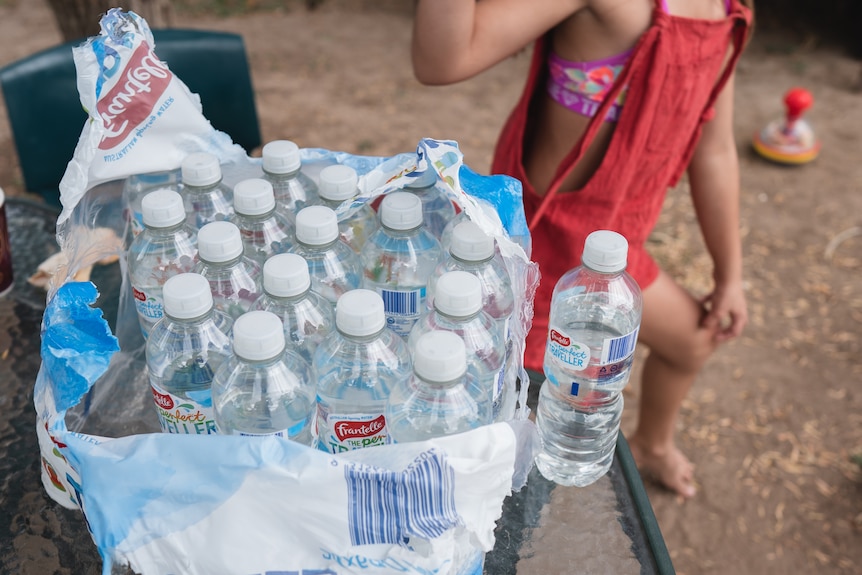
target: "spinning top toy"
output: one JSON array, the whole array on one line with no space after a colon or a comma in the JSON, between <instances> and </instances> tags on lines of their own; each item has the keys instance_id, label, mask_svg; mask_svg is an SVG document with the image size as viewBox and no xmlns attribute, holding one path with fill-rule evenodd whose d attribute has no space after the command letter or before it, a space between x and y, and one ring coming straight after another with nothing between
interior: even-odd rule
<instances>
[{"instance_id":1,"label":"spinning top toy","mask_svg":"<svg viewBox=\"0 0 862 575\"><path fill-rule=\"evenodd\" d=\"M753 137L753 146L756 152L768 160L780 163L797 165L807 163L815 159L819 152L821 144L816 138L810 125L802 118L802 114L813 104L813 98L810 92L802 88L792 88L785 94L784 101L786 112L785 117L771 122Z\"/></svg>"}]
</instances>

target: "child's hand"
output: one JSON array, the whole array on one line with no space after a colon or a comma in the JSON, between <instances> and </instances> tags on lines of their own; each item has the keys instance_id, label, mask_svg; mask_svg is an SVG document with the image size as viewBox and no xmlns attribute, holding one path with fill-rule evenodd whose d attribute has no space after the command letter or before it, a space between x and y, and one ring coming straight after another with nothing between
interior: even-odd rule
<instances>
[{"instance_id":1,"label":"child's hand","mask_svg":"<svg viewBox=\"0 0 862 575\"><path fill-rule=\"evenodd\" d=\"M717 284L712 293L702 298L701 302L704 307L705 314L701 322L702 327L713 331L715 340L719 342L727 341L740 335L748 320L748 314L742 282L735 282L731 284Z\"/></svg>"}]
</instances>

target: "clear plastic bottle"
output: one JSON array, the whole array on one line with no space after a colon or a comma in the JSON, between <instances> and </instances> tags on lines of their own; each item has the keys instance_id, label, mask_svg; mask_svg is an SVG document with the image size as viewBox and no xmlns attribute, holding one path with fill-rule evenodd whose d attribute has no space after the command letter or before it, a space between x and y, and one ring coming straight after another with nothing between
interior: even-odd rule
<instances>
[{"instance_id":1,"label":"clear plastic bottle","mask_svg":"<svg viewBox=\"0 0 862 575\"><path fill-rule=\"evenodd\" d=\"M172 276L193 270L197 256L197 232L187 225L181 196L176 192L169 190L157 190L146 195L142 201L142 214L144 229L131 243L128 254L128 271L136 308L144 337L147 338L150 331L163 314L163 303L162 292L165 282Z\"/></svg>"},{"instance_id":2,"label":"clear plastic bottle","mask_svg":"<svg viewBox=\"0 0 862 575\"><path fill-rule=\"evenodd\" d=\"M445 253L448 252L451 246L452 235L456 226L466 221L472 221L465 210L461 210L452 218L447 223L441 235L440 241ZM474 197L473 199L477 202L482 210L489 215L496 213L496 208L489 202L480 198Z\"/></svg>"},{"instance_id":3,"label":"clear plastic bottle","mask_svg":"<svg viewBox=\"0 0 862 575\"><path fill-rule=\"evenodd\" d=\"M336 332L315 351L313 366L317 381L317 441L319 450L335 453L387 444L389 440L384 411L392 387L408 378L412 371L412 364L407 346L402 339L387 329L382 298L376 293L362 288L344 294L338 301L336 308Z\"/></svg>"},{"instance_id":4,"label":"clear plastic bottle","mask_svg":"<svg viewBox=\"0 0 862 575\"><path fill-rule=\"evenodd\" d=\"M537 411L537 426L544 447L535 462L544 477L563 485L586 486L598 480L611 466L623 408L622 391L629 379L642 314L642 296L638 285L625 271L628 246L626 239L615 231L599 230L587 236L580 266L564 274L556 284L552 297L544 370L546 379L541 388Z\"/></svg>"},{"instance_id":5,"label":"clear plastic bottle","mask_svg":"<svg viewBox=\"0 0 862 575\"><path fill-rule=\"evenodd\" d=\"M388 327L403 338L407 338L413 326L425 309L425 300L428 281L442 257L442 250L436 238L424 229L421 202L417 196L408 192L392 192L383 199L380 206L381 227L371 236L360 254L363 268L363 287L378 292L384 300Z\"/></svg>"},{"instance_id":6,"label":"clear plastic bottle","mask_svg":"<svg viewBox=\"0 0 862 575\"><path fill-rule=\"evenodd\" d=\"M218 158L212 154L204 152L196 152L188 155L181 163L182 195L187 215L188 224L193 228L198 229L211 222L229 219L233 214L233 193L230 187L222 182L222 173Z\"/></svg>"},{"instance_id":7,"label":"clear plastic bottle","mask_svg":"<svg viewBox=\"0 0 862 575\"><path fill-rule=\"evenodd\" d=\"M198 232L198 261L194 271L208 279L216 309L235 319L249 310L261 293L261 270L258 264L243 254L243 244L239 230L235 224L227 221L217 221L205 225Z\"/></svg>"},{"instance_id":8,"label":"clear plastic bottle","mask_svg":"<svg viewBox=\"0 0 862 575\"><path fill-rule=\"evenodd\" d=\"M436 173L432 168L422 173L412 181L404 186L404 190L413 193L419 197L422 203L424 227L439 241L447 224L456 215L456 211Z\"/></svg>"},{"instance_id":9,"label":"clear plastic bottle","mask_svg":"<svg viewBox=\"0 0 862 575\"><path fill-rule=\"evenodd\" d=\"M230 219L239 228L244 246L245 254L262 266L267 258L275 254L288 252L294 242L294 232L292 223L282 214L276 210L276 203L271 183L263 179L252 178L241 181L234 188L234 214Z\"/></svg>"},{"instance_id":10,"label":"clear plastic bottle","mask_svg":"<svg viewBox=\"0 0 862 575\"><path fill-rule=\"evenodd\" d=\"M282 320L287 346L311 364L314 352L321 343L335 331L335 322L333 308L329 302L319 294L311 289L310 277L306 260L297 254L277 254L266 261L263 268L263 293L253 305L253 309L272 312Z\"/></svg>"},{"instance_id":11,"label":"clear plastic bottle","mask_svg":"<svg viewBox=\"0 0 862 575\"><path fill-rule=\"evenodd\" d=\"M298 146L294 142L287 140L275 140L264 145L262 149L262 158L263 178L272 185L278 209L292 220L302 208L317 203L317 186L314 181L301 171L301 160Z\"/></svg>"},{"instance_id":12,"label":"clear plastic bottle","mask_svg":"<svg viewBox=\"0 0 862 575\"><path fill-rule=\"evenodd\" d=\"M414 364L412 376L392 388L385 412L391 442L400 443L425 440L468 431L490 422L488 403L478 399L484 392L474 373L467 370L467 354L464 341L454 333L443 331L431 331L423 334L417 341L413 355Z\"/></svg>"},{"instance_id":13,"label":"clear plastic bottle","mask_svg":"<svg viewBox=\"0 0 862 575\"><path fill-rule=\"evenodd\" d=\"M345 165L332 165L321 169L319 176L319 192L320 204L335 210L344 202L353 199L359 192L357 185L358 177L354 169ZM367 240L379 227L375 212L367 202L350 215L340 218L338 223L341 239L358 253Z\"/></svg>"},{"instance_id":14,"label":"clear plastic bottle","mask_svg":"<svg viewBox=\"0 0 862 575\"><path fill-rule=\"evenodd\" d=\"M495 321L482 308L482 293L480 281L476 276L464 271L451 271L442 275L437 282L437 295L434 309L420 318L409 333L408 346L414 358L420 339L428 332L439 330L456 333L465 343L468 364L476 370L490 414L487 423L502 410L503 389L506 378L506 345Z\"/></svg>"},{"instance_id":15,"label":"clear plastic bottle","mask_svg":"<svg viewBox=\"0 0 862 575\"><path fill-rule=\"evenodd\" d=\"M494 238L486 233L475 223L465 220L455 226L448 252L429 280L426 304L428 309L432 309L437 280L446 272L459 270L468 272L476 276L480 281L482 292L482 302L483 310L495 319L505 336L508 331L508 325L514 311L515 300L510 276L500 255L496 253Z\"/></svg>"},{"instance_id":16,"label":"clear plastic bottle","mask_svg":"<svg viewBox=\"0 0 862 575\"><path fill-rule=\"evenodd\" d=\"M482 309L495 320L506 347L505 362L505 375L495 400L495 420L505 420L514 415L517 392L518 369L510 327L515 307L515 300L510 277L502 258L496 249L494 237L487 234L476 224L465 218L452 229L450 246L444 259L437 267L429 282L427 298L428 308L432 310L437 279L445 273L451 271L465 271L474 275L479 279L482 290Z\"/></svg>"},{"instance_id":17,"label":"clear plastic bottle","mask_svg":"<svg viewBox=\"0 0 862 575\"><path fill-rule=\"evenodd\" d=\"M219 434L251 436L278 436L311 446L314 409L314 382L310 366L294 352L286 349L281 321L274 314L264 311L250 311L236 320L233 330L233 353L215 375L212 387L212 395L216 427Z\"/></svg>"},{"instance_id":18,"label":"clear plastic bottle","mask_svg":"<svg viewBox=\"0 0 862 575\"><path fill-rule=\"evenodd\" d=\"M214 374L231 353L230 331L232 320L213 308L213 301L206 278L194 273L184 273L171 277L164 285L164 316L153 328L146 345L146 362L149 380L162 431L167 433L188 434L209 434L216 433L212 404L211 389Z\"/></svg>"},{"instance_id":19,"label":"clear plastic bottle","mask_svg":"<svg viewBox=\"0 0 862 575\"><path fill-rule=\"evenodd\" d=\"M126 178L123 188L124 204L128 206L128 219L132 237L136 237L143 229L143 219L141 203L143 198L147 193L160 189L167 189L179 192L179 170L166 171L131 175Z\"/></svg>"},{"instance_id":20,"label":"clear plastic bottle","mask_svg":"<svg viewBox=\"0 0 862 575\"><path fill-rule=\"evenodd\" d=\"M336 214L331 208L317 205L304 208L297 214L296 227L296 245L289 251L301 256L307 261L313 289L334 306L342 294L359 287L361 275L361 268L358 256L349 246L340 239Z\"/></svg>"}]
</instances>

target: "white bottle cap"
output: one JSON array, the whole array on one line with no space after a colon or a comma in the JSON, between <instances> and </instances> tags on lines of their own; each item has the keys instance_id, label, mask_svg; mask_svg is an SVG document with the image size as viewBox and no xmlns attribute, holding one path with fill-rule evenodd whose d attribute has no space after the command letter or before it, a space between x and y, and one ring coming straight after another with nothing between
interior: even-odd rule
<instances>
[{"instance_id":1,"label":"white bottle cap","mask_svg":"<svg viewBox=\"0 0 862 575\"><path fill-rule=\"evenodd\" d=\"M223 263L239 257L243 252L243 244L239 228L230 221L215 221L202 226L198 233L198 256L203 261L213 263Z\"/></svg>"},{"instance_id":2,"label":"white bottle cap","mask_svg":"<svg viewBox=\"0 0 862 575\"><path fill-rule=\"evenodd\" d=\"M322 169L319 174L319 183L318 192L319 196L325 199L335 201L342 201L356 196L358 192L358 177L356 171L351 167L344 165L331 165Z\"/></svg>"},{"instance_id":3,"label":"white bottle cap","mask_svg":"<svg viewBox=\"0 0 862 575\"><path fill-rule=\"evenodd\" d=\"M582 256L582 264L590 269L603 273L613 273L625 270L627 263L628 242L625 237L616 232L607 230L597 230L587 236Z\"/></svg>"},{"instance_id":4,"label":"white bottle cap","mask_svg":"<svg viewBox=\"0 0 862 575\"><path fill-rule=\"evenodd\" d=\"M186 214L180 194L172 190L166 189L161 189L149 193L144 196L141 203L142 217L144 225L151 228L167 228L177 225L186 219Z\"/></svg>"},{"instance_id":5,"label":"white bottle cap","mask_svg":"<svg viewBox=\"0 0 862 575\"><path fill-rule=\"evenodd\" d=\"M258 361L272 359L285 351L285 338L282 321L274 313L258 310L244 313L235 320L233 327L233 348L234 354L243 359L251 361Z\"/></svg>"},{"instance_id":6,"label":"white bottle cap","mask_svg":"<svg viewBox=\"0 0 862 575\"><path fill-rule=\"evenodd\" d=\"M310 278L307 261L301 255L284 253L271 256L265 262L263 268L263 288L269 294L275 297L290 297L302 294L310 288Z\"/></svg>"},{"instance_id":7,"label":"white bottle cap","mask_svg":"<svg viewBox=\"0 0 862 575\"><path fill-rule=\"evenodd\" d=\"M208 312L213 306L213 300L210 286L207 279L197 273L183 273L170 277L163 286L163 303L165 315L178 319L191 319L199 317Z\"/></svg>"},{"instance_id":8,"label":"white bottle cap","mask_svg":"<svg viewBox=\"0 0 862 575\"><path fill-rule=\"evenodd\" d=\"M276 204L272 184L264 179L254 178L241 181L235 185L233 202L235 212L242 215L255 216L265 214L275 209Z\"/></svg>"},{"instance_id":9,"label":"white bottle cap","mask_svg":"<svg viewBox=\"0 0 862 575\"><path fill-rule=\"evenodd\" d=\"M222 179L222 174L218 159L214 154L203 152L189 154L181 163L181 178L184 185L199 187L209 186L218 182Z\"/></svg>"},{"instance_id":10,"label":"white bottle cap","mask_svg":"<svg viewBox=\"0 0 862 575\"><path fill-rule=\"evenodd\" d=\"M380 207L381 219L381 223L388 228L396 230L411 230L421 225L423 221L422 207L420 198L414 194L409 192L393 192L384 197Z\"/></svg>"},{"instance_id":11,"label":"white bottle cap","mask_svg":"<svg viewBox=\"0 0 862 575\"><path fill-rule=\"evenodd\" d=\"M465 375L467 368L465 343L460 336L452 332L438 330L425 333L418 339L414 353L414 370L416 375L427 381L436 382L450 382Z\"/></svg>"},{"instance_id":12,"label":"white bottle cap","mask_svg":"<svg viewBox=\"0 0 862 575\"><path fill-rule=\"evenodd\" d=\"M486 233L475 223L471 221L465 221L456 225L453 230L450 248L450 253L455 257L464 261L471 262L480 262L491 258L494 254L494 238Z\"/></svg>"},{"instance_id":13,"label":"white bottle cap","mask_svg":"<svg viewBox=\"0 0 862 575\"><path fill-rule=\"evenodd\" d=\"M480 280L473 274L463 271L450 271L441 275L436 284L434 296L434 306L437 311L451 317L465 317L473 315L482 309L482 289Z\"/></svg>"},{"instance_id":14,"label":"white bottle cap","mask_svg":"<svg viewBox=\"0 0 862 575\"><path fill-rule=\"evenodd\" d=\"M355 336L366 336L375 334L384 329L386 322L383 299L379 294L373 291L365 289L355 289L344 293L338 299L336 306L336 325L338 330L348 335Z\"/></svg>"},{"instance_id":15,"label":"white bottle cap","mask_svg":"<svg viewBox=\"0 0 862 575\"><path fill-rule=\"evenodd\" d=\"M415 178L409 181L404 187L410 189L426 188L431 186L437 182L437 174L433 169L429 169L420 174Z\"/></svg>"},{"instance_id":16,"label":"white bottle cap","mask_svg":"<svg viewBox=\"0 0 862 575\"><path fill-rule=\"evenodd\" d=\"M294 142L287 140L276 140L266 144L262 149L262 162L263 170L269 173L276 174L287 174L295 172L301 168L301 160L298 146Z\"/></svg>"},{"instance_id":17,"label":"white bottle cap","mask_svg":"<svg viewBox=\"0 0 862 575\"><path fill-rule=\"evenodd\" d=\"M339 234L338 223L336 213L331 208L324 206L309 206L300 210L296 216L296 240L304 244L316 246L325 245L337 239Z\"/></svg>"}]
</instances>

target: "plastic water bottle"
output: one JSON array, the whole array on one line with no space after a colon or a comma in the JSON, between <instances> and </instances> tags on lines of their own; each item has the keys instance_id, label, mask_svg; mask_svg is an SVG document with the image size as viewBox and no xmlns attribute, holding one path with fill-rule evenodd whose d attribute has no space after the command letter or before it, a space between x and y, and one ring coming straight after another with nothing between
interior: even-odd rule
<instances>
[{"instance_id":1,"label":"plastic water bottle","mask_svg":"<svg viewBox=\"0 0 862 575\"><path fill-rule=\"evenodd\" d=\"M235 224L227 221L217 221L205 225L198 231L198 262L194 270L208 280L216 309L235 319L249 310L262 291L260 283L261 271L257 263L243 255L243 244L239 230Z\"/></svg>"},{"instance_id":2,"label":"plastic water bottle","mask_svg":"<svg viewBox=\"0 0 862 575\"><path fill-rule=\"evenodd\" d=\"M301 171L301 160L298 146L294 142L287 140L277 140L268 143L262 147L262 158L263 178L272 185L276 201L281 212L292 218L304 207L317 203L317 186L314 181Z\"/></svg>"},{"instance_id":3,"label":"plastic water bottle","mask_svg":"<svg viewBox=\"0 0 862 575\"><path fill-rule=\"evenodd\" d=\"M418 340L413 355L413 375L401 383L395 385L390 393L385 412L391 442L398 443L426 440L467 431L488 423L490 418L488 401L480 401L484 392L473 372L467 371L467 354L464 341L453 332L431 331L423 334Z\"/></svg>"},{"instance_id":4,"label":"plastic water bottle","mask_svg":"<svg viewBox=\"0 0 862 575\"><path fill-rule=\"evenodd\" d=\"M289 251L301 256L307 261L313 289L335 306L340 296L346 292L358 288L360 284L361 268L358 256L349 246L340 239L336 214L331 208L317 205L304 208L297 214L296 227L296 245Z\"/></svg>"},{"instance_id":5,"label":"plastic water bottle","mask_svg":"<svg viewBox=\"0 0 862 575\"><path fill-rule=\"evenodd\" d=\"M494 408L495 421L509 419L514 413L517 391L517 358L514 352L511 330L511 322L515 308L515 300L510 276L500 255L496 250L494 237L487 234L476 224L466 218L453 228L450 246L443 261L438 266L429 282L427 301L429 309L433 308L437 279L445 273L451 271L464 271L475 275L480 281L482 292L482 308L497 324L506 349L505 356L505 375L495 398Z\"/></svg>"},{"instance_id":6,"label":"plastic water bottle","mask_svg":"<svg viewBox=\"0 0 862 575\"><path fill-rule=\"evenodd\" d=\"M144 337L147 338L150 331L163 314L163 303L162 292L165 282L172 276L193 270L197 256L197 232L186 224L186 215L180 195L176 192L168 190L157 190L146 195L142 201L142 217L145 230L133 240L129 248L128 259L128 271L136 308Z\"/></svg>"},{"instance_id":7,"label":"plastic water bottle","mask_svg":"<svg viewBox=\"0 0 862 575\"><path fill-rule=\"evenodd\" d=\"M197 230L211 222L229 219L233 212L233 192L222 180L222 173L218 158L212 154L203 152L189 154L181 163L182 194L189 225Z\"/></svg>"},{"instance_id":8,"label":"plastic water bottle","mask_svg":"<svg viewBox=\"0 0 862 575\"><path fill-rule=\"evenodd\" d=\"M240 231L246 255L262 266L267 258L275 254L287 252L293 244L293 225L286 217L276 210L276 202L271 184L263 179L252 178L241 181L234 188L234 214L230 220L236 224Z\"/></svg>"},{"instance_id":9,"label":"plastic water bottle","mask_svg":"<svg viewBox=\"0 0 862 575\"><path fill-rule=\"evenodd\" d=\"M212 404L211 389L214 374L231 353L230 330L233 321L214 308L208 282L202 276L192 273L184 273L172 277L164 284L164 316L153 328L146 345L146 362L149 380L162 432L182 434L209 434L216 433Z\"/></svg>"},{"instance_id":10,"label":"plastic water bottle","mask_svg":"<svg viewBox=\"0 0 862 575\"><path fill-rule=\"evenodd\" d=\"M537 410L537 424L544 448L535 463L545 477L563 485L586 486L598 480L611 466L623 408L622 391L629 379L642 314L642 296L638 285L625 271L628 246L626 239L616 232L601 230L587 236L580 266L564 274L556 284L552 297L544 370L547 380L542 384Z\"/></svg>"},{"instance_id":11,"label":"plastic water bottle","mask_svg":"<svg viewBox=\"0 0 862 575\"><path fill-rule=\"evenodd\" d=\"M388 327L403 338L407 338L414 324L425 309L425 300L428 281L442 257L441 245L423 226L421 202L417 196L408 192L392 192L383 199L380 206L381 227L371 236L360 254L363 268L363 287L378 292L384 300Z\"/></svg>"},{"instance_id":12,"label":"plastic water bottle","mask_svg":"<svg viewBox=\"0 0 862 575\"><path fill-rule=\"evenodd\" d=\"M354 169L345 165L332 165L321 169L319 176L319 192L320 203L335 210L343 203L356 197L359 192L357 185L358 177ZM367 202L351 214L339 218L339 230L341 239L358 253L367 240L379 227L376 214Z\"/></svg>"},{"instance_id":13,"label":"plastic water bottle","mask_svg":"<svg viewBox=\"0 0 862 575\"><path fill-rule=\"evenodd\" d=\"M278 436L311 446L314 410L314 381L309 365L294 352L286 350L281 321L274 314L264 311L250 311L236 320L233 330L233 353L214 376L212 392L215 420L218 433L228 435L259 436Z\"/></svg>"},{"instance_id":14,"label":"plastic water bottle","mask_svg":"<svg viewBox=\"0 0 862 575\"><path fill-rule=\"evenodd\" d=\"M515 300L510 276L500 255L495 251L495 238L485 233L476 223L466 220L454 227L449 249L429 280L426 304L428 309L432 309L437 279L446 272L459 270L468 272L476 276L480 281L482 293L482 308L499 324L502 334L507 335L508 325L514 312Z\"/></svg>"},{"instance_id":15,"label":"plastic water bottle","mask_svg":"<svg viewBox=\"0 0 862 575\"><path fill-rule=\"evenodd\" d=\"M404 186L404 190L413 193L419 197L422 203L423 219L425 229L440 240L447 224L456 215L456 211L436 173L432 168L422 173L412 181Z\"/></svg>"},{"instance_id":16,"label":"plastic water bottle","mask_svg":"<svg viewBox=\"0 0 862 575\"><path fill-rule=\"evenodd\" d=\"M282 320L287 346L311 364L314 352L321 343L335 331L335 321L333 308L327 300L311 289L310 277L306 260L297 254L277 254L266 261L263 268L263 293L253 305L253 309L272 312Z\"/></svg>"},{"instance_id":17,"label":"plastic water bottle","mask_svg":"<svg viewBox=\"0 0 862 575\"><path fill-rule=\"evenodd\" d=\"M456 226L466 221L472 221L465 210L461 210L452 218L447 223L441 235L440 241L445 253L451 248L452 235ZM490 216L496 213L496 208L489 202L481 198L476 197L472 198L477 202L482 210Z\"/></svg>"},{"instance_id":18,"label":"plastic water bottle","mask_svg":"<svg viewBox=\"0 0 862 575\"><path fill-rule=\"evenodd\" d=\"M179 190L179 169L161 172L134 174L126 178L123 188L124 204L128 206L128 219L133 237L137 236L144 229L141 203L143 198L147 193L160 189Z\"/></svg>"},{"instance_id":19,"label":"plastic water bottle","mask_svg":"<svg viewBox=\"0 0 862 575\"><path fill-rule=\"evenodd\" d=\"M338 301L336 308L336 332L315 351L313 366L317 381L317 441L319 450L336 453L389 443L385 412L386 402L392 388L409 377L412 371L412 362L405 342L387 328L382 298L376 293L362 288L344 294Z\"/></svg>"},{"instance_id":20,"label":"plastic water bottle","mask_svg":"<svg viewBox=\"0 0 862 575\"><path fill-rule=\"evenodd\" d=\"M408 347L415 358L419 340L428 332L439 330L455 333L466 343L467 363L476 369L484 394L486 404L490 406L488 422L502 410L503 389L505 381L506 353L505 343L495 321L482 310L482 294L480 281L476 276L464 271L452 271L444 274L438 280L434 309L420 318L409 334Z\"/></svg>"}]
</instances>

